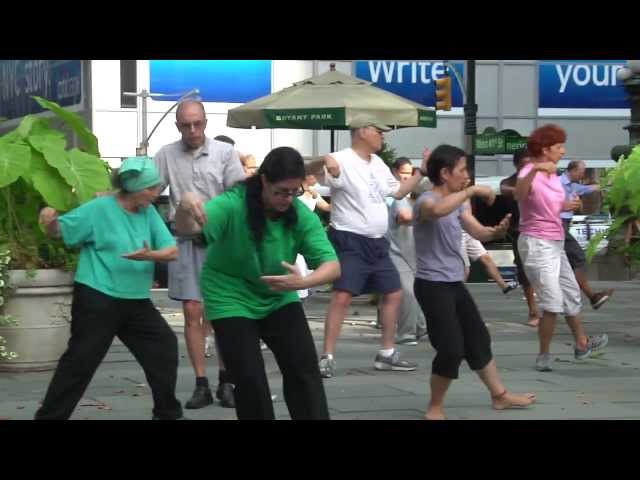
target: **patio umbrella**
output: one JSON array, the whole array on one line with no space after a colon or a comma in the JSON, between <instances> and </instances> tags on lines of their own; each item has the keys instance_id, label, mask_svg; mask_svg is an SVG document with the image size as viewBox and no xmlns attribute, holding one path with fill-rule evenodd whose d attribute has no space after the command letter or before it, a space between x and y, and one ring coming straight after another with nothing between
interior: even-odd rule
<instances>
[{"instance_id":1,"label":"patio umbrella","mask_svg":"<svg viewBox=\"0 0 640 480\"><path fill-rule=\"evenodd\" d=\"M422 105L374 86L370 82L335 71L335 64L331 64L331 71L294 83L292 86L229 110L227 121L227 126L235 128L275 128L331 130L331 150L334 151L334 142L333 131L349 129L354 118L366 117L377 123L388 125L395 128L416 126L436 128L436 115L434 110Z\"/></svg>"}]
</instances>

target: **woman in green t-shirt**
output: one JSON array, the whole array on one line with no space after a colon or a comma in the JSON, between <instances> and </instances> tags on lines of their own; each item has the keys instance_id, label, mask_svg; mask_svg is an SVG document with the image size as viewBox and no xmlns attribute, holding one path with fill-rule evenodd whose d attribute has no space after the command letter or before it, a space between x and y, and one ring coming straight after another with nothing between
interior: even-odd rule
<instances>
[{"instance_id":1,"label":"woman in green t-shirt","mask_svg":"<svg viewBox=\"0 0 640 480\"><path fill-rule=\"evenodd\" d=\"M282 373L284 396L292 419L329 419L326 398L318 366L316 349L296 290L330 282L339 277L340 269L336 254L317 216L297 198L303 193L302 184L305 177L304 162L299 152L289 147L278 147L267 155L255 176L248 178L244 183L206 203L195 193L184 194L176 214L176 229L183 234L203 233L208 245L207 258L203 266L201 285L206 317L213 324L222 357L235 383L236 412L239 419L275 419L274 411L259 341L264 340L273 353ZM314 272L304 278L294 265L297 254L301 254Z\"/></svg>"},{"instance_id":2,"label":"woman in green t-shirt","mask_svg":"<svg viewBox=\"0 0 640 480\"><path fill-rule=\"evenodd\" d=\"M80 257L75 279L71 313L71 336L67 349L60 359L42 405L36 413L36 419L69 419L116 335L126 345L142 366L153 395L153 418L170 420L182 418L182 408L175 395L178 360L178 348L176 335L152 303L150 297L155 262L174 260L177 255L175 241L152 203L160 193L160 177L153 161L145 157L134 157L125 160L114 179L114 186L120 189L115 195L105 195L90 201L59 217L54 209L47 207L40 212L40 220L51 237L61 237L67 246L80 246Z\"/></svg>"}]
</instances>

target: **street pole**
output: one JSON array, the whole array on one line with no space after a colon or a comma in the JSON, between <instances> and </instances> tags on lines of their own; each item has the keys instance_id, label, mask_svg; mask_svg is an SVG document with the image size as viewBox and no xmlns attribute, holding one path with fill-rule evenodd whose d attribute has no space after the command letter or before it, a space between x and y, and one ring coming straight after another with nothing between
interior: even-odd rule
<instances>
[{"instance_id":1,"label":"street pole","mask_svg":"<svg viewBox=\"0 0 640 480\"><path fill-rule=\"evenodd\" d=\"M200 92L198 88L195 88L185 93L167 110L156 124L149 135L147 137L147 99L153 95L145 89L142 89L140 93L132 92L123 92L123 95L141 97L142 101L141 114L141 135L142 139L139 146L136 149L136 156L147 156L148 154L149 140L164 118L182 101L193 96L198 96ZM153 94L154 96L163 97L176 96L175 94Z\"/></svg>"},{"instance_id":2,"label":"street pole","mask_svg":"<svg viewBox=\"0 0 640 480\"><path fill-rule=\"evenodd\" d=\"M631 106L630 105L631 115L631 123L623 128L629 132L629 145L618 145L613 147L611 151L611 158L617 162L621 155L628 156L634 146L640 144L640 60L628 60L628 66L618 71L618 79L623 81L624 88L629 95Z\"/></svg>"},{"instance_id":3,"label":"street pole","mask_svg":"<svg viewBox=\"0 0 640 480\"><path fill-rule=\"evenodd\" d=\"M637 73L625 83L625 88L630 95L631 105L631 123L623 128L629 131L630 145L634 146L640 144L640 74Z\"/></svg>"},{"instance_id":4,"label":"street pole","mask_svg":"<svg viewBox=\"0 0 640 480\"><path fill-rule=\"evenodd\" d=\"M478 107L476 103L476 60L467 60L466 65L467 70L466 89L466 97L464 107L464 120L465 150L467 153L467 167L472 185L475 184L475 156L473 153L473 142L474 138L477 133L477 115Z\"/></svg>"}]
</instances>

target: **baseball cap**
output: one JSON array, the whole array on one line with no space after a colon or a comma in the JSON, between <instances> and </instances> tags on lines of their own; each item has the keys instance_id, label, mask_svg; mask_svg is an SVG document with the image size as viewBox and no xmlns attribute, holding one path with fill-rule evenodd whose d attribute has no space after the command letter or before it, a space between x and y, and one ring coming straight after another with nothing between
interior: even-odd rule
<instances>
[{"instance_id":1,"label":"baseball cap","mask_svg":"<svg viewBox=\"0 0 640 480\"><path fill-rule=\"evenodd\" d=\"M351 122L349 126L351 129L362 128L372 126L382 131L387 132L393 129L387 125L382 124L370 118L360 116L356 116Z\"/></svg>"}]
</instances>

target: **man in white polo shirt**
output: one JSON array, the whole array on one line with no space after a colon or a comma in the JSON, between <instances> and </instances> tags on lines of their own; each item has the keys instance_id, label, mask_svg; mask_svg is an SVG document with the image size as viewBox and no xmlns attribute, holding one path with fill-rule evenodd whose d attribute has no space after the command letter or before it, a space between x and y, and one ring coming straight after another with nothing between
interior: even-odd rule
<instances>
[{"instance_id":1,"label":"man in white polo shirt","mask_svg":"<svg viewBox=\"0 0 640 480\"><path fill-rule=\"evenodd\" d=\"M374 365L377 370L411 371L416 369L416 364L400 359L399 352L394 348L395 333L402 293L399 275L389 256L389 242L385 237L388 227L388 210L385 201L386 197L403 198L416 187L425 174L428 155L423 159L421 171L416 173L407 181L401 184L391 173L389 169L377 154L382 148L383 132L391 130L388 126L377 124L371 118L361 117L350 122L352 146L324 157L326 182L331 189L331 220L328 235L333 244L341 264L342 275L333 285L333 293L325 323L324 351L320 361L321 374L325 379L334 376L336 365L333 354L344 318L354 296L367 293L378 293L382 295L382 347L375 359Z\"/></svg>"}]
</instances>

